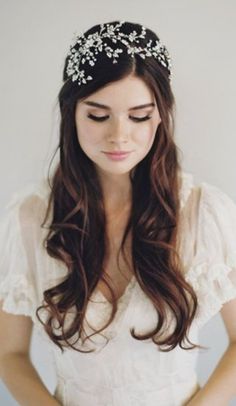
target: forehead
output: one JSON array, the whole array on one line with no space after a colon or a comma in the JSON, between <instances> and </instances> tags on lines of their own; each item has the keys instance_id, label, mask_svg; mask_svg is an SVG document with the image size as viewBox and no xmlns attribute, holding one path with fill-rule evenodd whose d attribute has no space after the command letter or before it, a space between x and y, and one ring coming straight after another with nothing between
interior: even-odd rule
<instances>
[{"instance_id":1,"label":"forehead","mask_svg":"<svg viewBox=\"0 0 236 406\"><path fill-rule=\"evenodd\" d=\"M130 76L123 79L108 84L81 101L80 100L80 105L86 107L90 106L96 108L101 108L107 110L119 109L126 110L133 110L147 107L151 107L155 106L155 99L154 95L152 91L142 79L134 76Z\"/></svg>"}]
</instances>

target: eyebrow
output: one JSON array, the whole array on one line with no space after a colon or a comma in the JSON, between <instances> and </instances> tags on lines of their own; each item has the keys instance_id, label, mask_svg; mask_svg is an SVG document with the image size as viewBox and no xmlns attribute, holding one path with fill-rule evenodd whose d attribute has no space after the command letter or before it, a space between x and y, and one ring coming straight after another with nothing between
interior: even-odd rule
<instances>
[{"instance_id":1,"label":"eyebrow","mask_svg":"<svg viewBox=\"0 0 236 406\"><path fill-rule=\"evenodd\" d=\"M91 106L104 109L106 110L110 110L112 109L108 106L106 106L106 105L91 101L85 101L83 103L89 106ZM155 103L146 103L148 104L144 104L136 106L129 108L129 111L134 110L136 110L147 107L154 107L155 105Z\"/></svg>"}]
</instances>

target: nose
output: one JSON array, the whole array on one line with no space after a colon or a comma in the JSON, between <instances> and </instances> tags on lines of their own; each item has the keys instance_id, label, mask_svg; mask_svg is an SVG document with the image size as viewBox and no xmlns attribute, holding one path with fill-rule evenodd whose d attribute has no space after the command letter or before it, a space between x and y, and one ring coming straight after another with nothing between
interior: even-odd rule
<instances>
[{"instance_id":1,"label":"nose","mask_svg":"<svg viewBox=\"0 0 236 406\"><path fill-rule=\"evenodd\" d=\"M116 141L123 142L127 142L129 137L128 130L128 125L126 121L121 118L116 118L118 119L114 119L109 129L108 138L109 141L114 142L118 142Z\"/></svg>"}]
</instances>

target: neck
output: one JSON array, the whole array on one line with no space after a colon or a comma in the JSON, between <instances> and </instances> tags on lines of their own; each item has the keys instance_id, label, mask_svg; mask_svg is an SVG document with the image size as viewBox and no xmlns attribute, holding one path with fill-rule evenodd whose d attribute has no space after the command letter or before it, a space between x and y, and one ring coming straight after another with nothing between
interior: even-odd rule
<instances>
[{"instance_id":1,"label":"neck","mask_svg":"<svg viewBox=\"0 0 236 406\"><path fill-rule=\"evenodd\" d=\"M109 219L110 218L116 216L123 213L127 213L127 211L130 207L132 202L132 187L130 179L128 173L119 175L115 174L109 174L104 172L101 174L100 172L99 176L103 193L105 211Z\"/></svg>"}]
</instances>

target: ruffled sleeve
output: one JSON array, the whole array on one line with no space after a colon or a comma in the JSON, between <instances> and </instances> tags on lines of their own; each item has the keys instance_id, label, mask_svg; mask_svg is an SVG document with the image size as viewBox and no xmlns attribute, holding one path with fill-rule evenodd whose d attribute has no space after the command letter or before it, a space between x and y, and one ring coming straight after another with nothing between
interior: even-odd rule
<instances>
[{"instance_id":1,"label":"ruffled sleeve","mask_svg":"<svg viewBox=\"0 0 236 406\"><path fill-rule=\"evenodd\" d=\"M38 242L37 237L39 228L37 222L42 220L39 215L42 204L42 200L32 192L37 188L37 184L31 184L12 196L0 218L0 300L3 300L3 310L10 313L29 316L33 319L35 318L35 311L39 298L39 270L37 266L36 255L38 249L37 244Z\"/></svg>"},{"instance_id":2,"label":"ruffled sleeve","mask_svg":"<svg viewBox=\"0 0 236 406\"><path fill-rule=\"evenodd\" d=\"M195 253L190 268L187 272L186 279L193 287L198 296L199 304L199 308L197 318L201 326L204 324L219 311L224 303L236 298L236 205L232 198L227 195L224 191L214 185L202 181L199 189L200 193L198 215L196 231Z\"/></svg>"}]
</instances>

